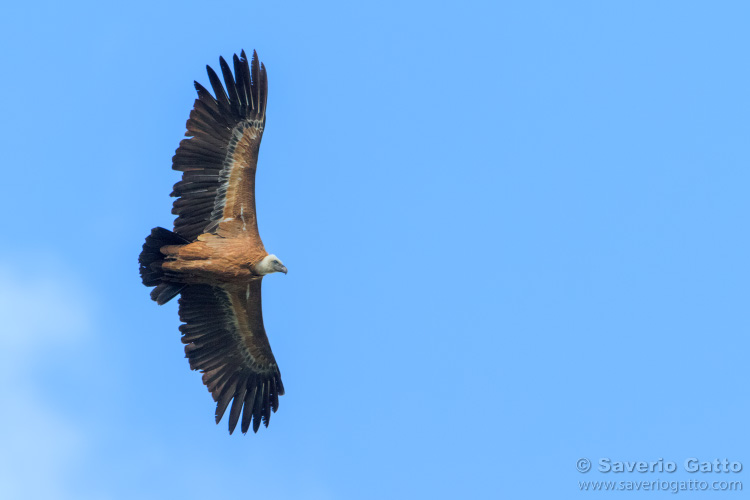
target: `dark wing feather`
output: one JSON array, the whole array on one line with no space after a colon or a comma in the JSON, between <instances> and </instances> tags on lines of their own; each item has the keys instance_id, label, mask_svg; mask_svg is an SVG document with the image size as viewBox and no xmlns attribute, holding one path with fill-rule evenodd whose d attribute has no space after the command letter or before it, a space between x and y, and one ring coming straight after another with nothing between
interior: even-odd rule
<instances>
[{"instance_id":1,"label":"dark wing feather","mask_svg":"<svg viewBox=\"0 0 750 500\"><path fill-rule=\"evenodd\" d=\"M236 85L238 96L241 106L240 113L244 113L245 107L249 102L249 100L244 79L244 72L242 63L236 53L233 57L234 74L236 81Z\"/></svg>"},{"instance_id":2,"label":"dark wing feather","mask_svg":"<svg viewBox=\"0 0 750 500\"><path fill-rule=\"evenodd\" d=\"M233 75L227 63L223 57L220 57L220 65L227 91L229 95L229 99L233 112L239 114L241 105L236 83Z\"/></svg>"},{"instance_id":3,"label":"dark wing feather","mask_svg":"<svg viewBox=\"0 0 750 500\"><path fill-rule=\"evenodd\" d=\"M230 108L230 104L229 99L221 82L221 81L216 73L211 67L207 65L206 67L208 76L220 109L225 112Z\"/></svg>"},{"instance_id":4,"label":"dark wing feather","mask_svg":"<svg viewBox=\"0 0 750 500\"><path fill-rule=\"evenodd\" d=\"M245 86L246 92L248 96L248 101L254 109L257 101L254 99L253 94L252 80L248 64L242 64L241 71L243 78L243 82ZM248 59L243 49L240 57L241 61L247 61Z\"/></svg>"},{"instance_id":5,"label":"dark wing feather","mask_svg":"<svg viewBox=\"0 0 750 500\"><path fill-rule=\"evenodd\" d=\"M203 372L203 380L217 404L215 417L217 424L231 405L229 416L229 433L233 432L242 416L241 430L245 434L253 420L253 428L256 433L261 423L268 426L270 415L278 409L278 397L284 394L280 373L269 344L263 325L261 303L261 279L242 285L222 287L206 285L190 285L182 290L179 304L182 338L191 368Z\"/></svg>"},{"instance_id":6,"label":"dark wing feather","mask_svg":"<svg viewBox=\"0 0 750 500\"><path fill-rule=\"evenodd\" d=\"M256 247L262 247L257 225L255 209L255 176L259 148L265 124L267 85L266 73L255 53L251 64L242 51L241 57L233 56L234 76L227 61L220 57L220 65L224 83L213 69L207 66L207 71L213 94L199 83L194 82L198 95L187 123L186 139L182 141L173 158L173 169L183 172L182 180L175 185L171 196L178 197L171 212L178 216L175 221L175 232L191 242L204 232L214 232L225 236L240 234L252 239Z\"/></svg>"}]
</instances>

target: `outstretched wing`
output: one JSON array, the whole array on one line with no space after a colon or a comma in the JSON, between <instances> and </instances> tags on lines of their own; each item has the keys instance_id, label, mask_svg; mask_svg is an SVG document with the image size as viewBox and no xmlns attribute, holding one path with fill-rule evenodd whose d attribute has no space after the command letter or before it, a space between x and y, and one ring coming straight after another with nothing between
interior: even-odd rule
<instances>
[{"instance_id":1,"label":"outstretched wing","mask_svg":"<svg viewBox=\"0 0 750 500\"><path fill-rule=\"evenodd\" d=\"M285 394L279 370L271 350L263 324L261 304L261 280L257 279L246 285L233 285L226 287L203 285L191 285L182 290L179 304L182 338L191 369L203 372L203 380L217 403L216 418L217 425L231 403L229 418L229 433L233 433L242 413L241 430L246 433L252 421L253 431L257 432L261 422L268 426L271 413L277 411L280 395Z\"/></svg>"},{"instance_id":2,"label":"outstretched wing","mask_svg":"<svg viewBox=\"0 0 750 500\"><path fill-rule=\"evenodd\" d=\"M227 236L241 235L254 239L254 245L263 247L258 233L255 202L255 177L259 148L266 119L267 77L264 65L260 64L255 51L250 65L243 50L240 57L233 55L234 76L224 58L219 58L226 89L212 67L206 66L215 97L199 83L194 82L198 95L187 123L186 139L182 140L173 158L173 169L183 172L182 180L175 184L172 196L177 196L171 213L178 215L175 221L175 232L189 241L194 241L200 234L209 232Z\"/></svg>"}]
</instances>

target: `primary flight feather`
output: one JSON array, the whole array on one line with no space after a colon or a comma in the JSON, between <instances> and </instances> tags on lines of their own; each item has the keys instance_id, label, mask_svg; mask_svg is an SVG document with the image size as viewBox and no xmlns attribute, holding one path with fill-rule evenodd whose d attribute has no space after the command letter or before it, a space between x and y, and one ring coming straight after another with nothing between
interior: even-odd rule
<instances>
[{"instance_id":1,"label":"primary flight feather","mask_svg":"<svg viewBox=\"0 0 750 500\"><path fill-rule=\"evenodd\" d=\"M161 306L179 294L180 329L190 367L203 373L203 380L217 404L215 417L218 424L229 407L229 431L231 435L239 422L243 434L252 426L256 433L261 423L267 425L285 389L263 325L261 301L261 279L269 273L288 271L277 257L266 252L258 231L255 201L255 177L259 148L266 120L267 86L266 70L254 51L251 63L243 52L233 57L234 74L224 59L219 60L224 83L209 65L207 69L213 95L198 82L194 82L198 95L187 123L186 139L182 140L173 158L172 168L182 172L182 180L175 184L172 196L177 197L171 212L177 216L173 232L157 226L146 239L139 260L141 277L144 285L152 287L151 298Z\"/></svg>"}]
</instances>

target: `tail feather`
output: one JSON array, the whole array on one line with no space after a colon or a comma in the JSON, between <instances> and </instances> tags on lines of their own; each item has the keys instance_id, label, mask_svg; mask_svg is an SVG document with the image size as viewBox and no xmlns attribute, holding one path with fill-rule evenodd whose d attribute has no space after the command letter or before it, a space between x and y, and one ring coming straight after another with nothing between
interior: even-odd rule
<instances>
[{"instance_id":1,"label":"tail feather","mask_svg":"<svg viewBox=\"0 0 750 500\"><path fill-rule=\"evenodd\" d=\"M151 298L160 305L164 304L176 296L186 285L181 283L172 282L164 280L165 274L161 266L165 256L160 250L165 245L182 245L190 243L186 239L171 231L157 226L146 239L139 257L140 273L144 286L155 286L151 293Z\"/></svg>"}]
</instances>

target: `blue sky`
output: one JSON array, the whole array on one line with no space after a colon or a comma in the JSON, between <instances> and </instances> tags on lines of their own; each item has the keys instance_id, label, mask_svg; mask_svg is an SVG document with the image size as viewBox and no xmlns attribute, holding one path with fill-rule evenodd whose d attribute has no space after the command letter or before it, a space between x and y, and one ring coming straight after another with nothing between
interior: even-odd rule
<instances>
[{"instance_id":1,"label":"blue sky","mask_svg":"<svg viewBox=\"0 0 750 500\"><path fill-rule=\"evenodd\" d=\"M613 495L579 491L579 480L741 480L750 489L748 474L614 474L576 472L577 459L638 461L728 458L750 466L748 333L750 130L748 5L743 2L280 2L137 2L7 5L0 20L3 176L0 206L6 217L0 254L1 415L0 497L9 498L112 499L214 498L365 499L400 498L584 498ZM180 176L169 167L194 98L192 80L207 82L204 67L243 49L257 49L269 72L268 120L257 174L259 225L266 247L288 265L289 276L270 276L264 283L264 320L287 390L269 427L252 436L233 435L213 423L214 402L183 356L176 302L158 308L139 281L137 259L144 237L154 225L172 226L170 189ZM740 493L682 492L680 498L738 498ZM614 496L648 497L656 493L632 492Z\"/></svg>"}]
</instances>

